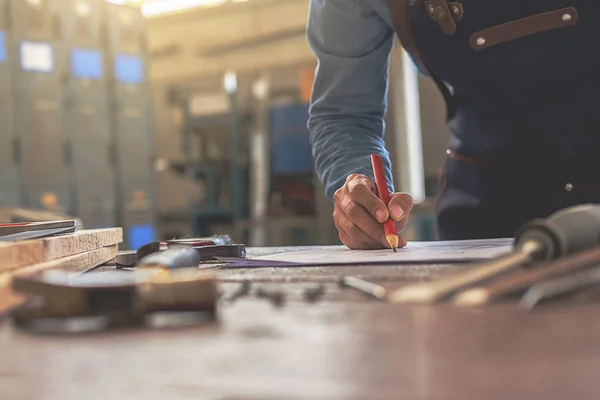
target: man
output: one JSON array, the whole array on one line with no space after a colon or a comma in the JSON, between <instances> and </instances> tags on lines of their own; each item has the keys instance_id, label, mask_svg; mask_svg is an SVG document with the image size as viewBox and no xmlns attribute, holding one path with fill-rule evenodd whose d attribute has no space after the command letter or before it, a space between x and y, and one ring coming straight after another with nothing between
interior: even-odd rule
<instances>
[{"instance_id":1,"label":"man","mask_svg":"<svg viewBox=\"0 0 600 400\"><path fill-rule=\"evenodd\" d=\"M436 212L441 240L512 236L521 224L533 218L546 216L559 209L582 203L600 201L600 114L598 110L600 83L600 29L596 23L600 12L600 0L511 0L497 1L465 0L454 2L443 0L417 0L409 7L404 0L311 0L307 34L310 45L319 60L314 86L309 125L317 173L326 186L326 195L334 201L334 219L342 242L349 247L369 249L387 247L381 223L391 216L403 230L414 202L408 194L394 193L388 210L376 197L369 157L373 153L381 154L385 159L388 181L392 182L389 157L384 147L383 136L386 105L388 62L395 31L422 73L433 78L447 101L449 126L452 132Z\"/></svg>"}]
</instances>

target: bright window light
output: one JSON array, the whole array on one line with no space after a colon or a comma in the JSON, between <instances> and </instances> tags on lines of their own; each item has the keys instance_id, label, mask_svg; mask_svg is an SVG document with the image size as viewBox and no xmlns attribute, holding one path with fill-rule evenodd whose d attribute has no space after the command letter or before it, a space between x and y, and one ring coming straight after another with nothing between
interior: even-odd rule
<instances>
[{"instance_id":1,"label":"bright window light","mask_svg":"<svg viewBox=\"0 0 600 400\"><path fill-rule=\"evenodd\" d=\"M229 94L236 92L238 83L236 74L232 71L227 71L224 77L224 85L225 91Z\"/></svg>"},{"instance_id":2,"label":"bright window light","mask_svg":"<svg viewBox=\"0 0 600 400\"><path fill-rule=\"evenodd\" d=\"M227 2L234 3L243 3L250 0L105 0L111 3L123 5L140 6L143 15L147 17L152 17L183 12L184 11L195 8L207 8L219 6ZM39 0L29 0L32 1L41 1Z\"/></svg>"},{"instance_id":3,"label":"bright window light","mask_svg":"<svg viewBox=\"0 0 600 400\"><path fill-rule=\"evenodd\" d=\"M45 43L29 42L22 42L20 48L21 62L21 66L25 71L49 73L53 71L54 67L53 60L53 50L51 46Z\"/></svg>"},{"instance_id":4,"label":"bright window light","mask_svg":"<svg viewBox=\"0 0 600 400\"><path fill-rule=\"evenodd\" d=\"M403 66L404 100L405 107L408 156L410 193L416 203L421 203L425 198L425 186L421 124L419 81L418 71L413 62L407 53L403 50Z\"/></svg>"},{"instance_id":5,"label":"bright window light","mask_svg":"<svg viewBox=\"0 0 600 400\"><path fill-rule=\"evenodd\" d=\"M226 2L228 0L152 0L143 3L141 7L143 15L149 17L161 15L178 12L189 9L199 7L212 7L220 5Z\"/></svg>"}]
</instances>

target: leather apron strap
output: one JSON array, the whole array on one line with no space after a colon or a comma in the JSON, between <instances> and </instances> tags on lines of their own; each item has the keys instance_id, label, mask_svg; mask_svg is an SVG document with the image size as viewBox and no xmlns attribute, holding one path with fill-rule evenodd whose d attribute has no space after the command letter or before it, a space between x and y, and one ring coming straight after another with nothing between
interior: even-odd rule
<instances>
[{"instance_id":1,"label":"leather apron strap","mask_svg":"<svg viewBox=\"0 0 600 400\"><path fill-rule=\"evenodd\" d=\"M401 45L406 52L410 54L416 64L420 67L422 71L427 72L434 82L440 91L445 101L447 110L447 119L451 118L454 113L453 100L452 95L444 82L435 74L430 70L419 49L413 34L412 25L412 18L418 7L424 7L424 0L416 0L412 5L408 6L408 0L389 0L390 9L395 30Z\"/></svg>"}]
</instances>

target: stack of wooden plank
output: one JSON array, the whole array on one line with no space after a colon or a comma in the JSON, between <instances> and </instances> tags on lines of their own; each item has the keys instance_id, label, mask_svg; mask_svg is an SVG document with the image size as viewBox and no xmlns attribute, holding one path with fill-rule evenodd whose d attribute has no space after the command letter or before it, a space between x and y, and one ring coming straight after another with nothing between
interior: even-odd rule
<instances>
[{"instance_id":1,"label":"stack of wooden plank","mask_svg":"<svg viewBox=\"0 0 600 400\"><path fill-rule=\"evenodd\" d=\"M118 244L122 242L123 236L122 228L107 228L109 229L84 230L71 234L32 240L0 243L0 314L5 312L22 303L24 297L12 292L11 285L14 277L20 277L31 276L40 272L52 269L60 269L83 272L110 261L116 257L118 252Z\"/></svg>"}]
</instances>

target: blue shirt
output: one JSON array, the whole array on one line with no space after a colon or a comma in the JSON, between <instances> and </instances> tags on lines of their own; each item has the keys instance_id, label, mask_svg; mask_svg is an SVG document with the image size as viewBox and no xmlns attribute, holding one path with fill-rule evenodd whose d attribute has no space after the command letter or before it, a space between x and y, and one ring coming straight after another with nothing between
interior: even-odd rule
<instances>
[{"instance_id":1,"label":"blue shirt","mask_svg":"<svg viewBox=\"0 0 600 400\"><path fill-rule=\"evenodd\" d=\"M326 189L326 194L331 200L335 191L343 185L347 176L353 173L359 173L373 177L369 154L377 153L383 156L388 182L392 190L392 176L389 154L385 148L383 137L385 128L384 117L387 105L388 73L389 60L394 38L394 32L388 0L311 0L307 30L308 43L318 59L308 124L316 170Z\"/></svg>"}]
</instances>

